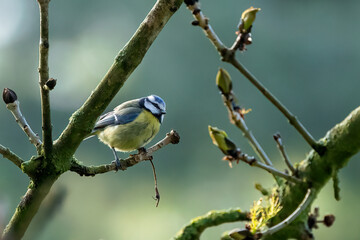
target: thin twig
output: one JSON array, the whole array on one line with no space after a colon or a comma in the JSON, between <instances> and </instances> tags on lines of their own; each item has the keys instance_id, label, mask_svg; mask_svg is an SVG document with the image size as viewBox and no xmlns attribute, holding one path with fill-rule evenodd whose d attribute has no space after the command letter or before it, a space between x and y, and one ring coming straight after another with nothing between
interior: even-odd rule
<instances>
[{"instance_id":1,"label":"thin twig","mask_svg":"<svg viewBox=\"0 0 360 240\"><path fill-rule=\"evenodd\" d=\"M321 155L324 153L323 147L317 143L312 136L297 118L297 117L290 112L274 95L263 86L261 82L256 79L254 75L253 75L238 61L233 57L226 61L230 63L239 70L263 95L287 118L290 124L294 126L294 127L311 147Z\"/></svg>"},{"instance_id":2,"label":"thin twig","mask_svg":"<svg viewBox=\"0 0 360 240\"><path fill-rule=\"evenodd\" d=\"M270 159L255 138L252 133L248 128L244 120L240 115L239 113L233 110L231 103L225 96L222 96L223 98L224 103L228 111L231 120L233 124L235 124L243 133L245 138L247 138L250 143L251 146L255 152L263 162L272 167L272 163Z\"/></svg>"},{"instance_id":3,"label":"thin twig","mask_svg":"<svg viewBox=\"0 0 360 240\"><path fill-rule=\"evenodd\" d=\"M49 53L49 19L48 12L49 4L50 0L38 0L40 12L40 32L39 55L39 69L38 67L39 75L39 80L41 96L42 125L42 133L44 144L44 154L45 158L51 156L53 143L52 142L52 127L51 123L50 102L49 90L45 84L49 77L48 55Z\"/></svg>"},{"instance_id":4,"label":"thin twig","mask_svg":"<svg viewBox=\"0 0 360 240\"><path fill-rule=\"evenodd\" d=\"M271 235L277 232L287 226L297 218L309 205L313 200L314 199L309 196L311 195L313 191L310 189L308 189L306 194L303 200L295 211L284 220L278 224L270 228L261 234L262 236L263 237Z\"/></svg>"},{"instance_id":5,"label":"thin twig","mask_svg":"<svg viewBox=\"0 0 360 240\"><path fill-rule=\"evenodd\" d=\"M242 161L250 165L251 166L257 167L265 170L272 174L272 175L281 177L289 181L296 183L300 183L302 182L300 179L293 176L291 176L286 173L282 172L271 166L265 164L257 160L252 156L248 156L248 155L241 152L239 152L237 157L234 159L237 161ZM228 160L232 160L230 157Z\"/></svg>"},{"instance_id":6,"label":"thin twig","mask_svg":"<svg viewBox=\"0 0 360 240\"><path fill-rule=\"evenodd\" d=\"M20 110L20 102L17 100L12 103L7 104L6 107L10 110L14 117L16 121L21 128L29 138L29 141L33 144L35 145L39 152L39 149L42 144L41 140L40 139L37 134L34 133L31 128L27 122L25 118L22 114Z\"/></svg>"},{"instance_id":7,"label":"thin twig","mask_svg":"<svg viewBox=\"0 0 360 240\"><path fill-rule=\"evenodd\" d=\"M121 166L121 170L125 170L130 167L142 161L149 160L152 158L152 154L163 147L169 144L177 144L180 138L177 132L171 129L171 132L165 135L167 136L151 147L144 153L140 153L132 155L124 160L120 159ZM80 164L77 160L73 159L70 171L76 172L81 176L93 176L111 171L116 171L117 169L116 163L107 164L96 166L87 166Z\"/></svg>"},{"instance_id":8,"label":"thin twig","mask_svg":"<svg viewBox=\"0 0 360 240\"><path fill-rule=\"evenodd\" d=\"M191 24L195 25L199 25L203 30L205 34L210 40L211 42L219 52L221 52L226 49L225 45L223 44L212 28L208 23L209 19L205 17L200 9L200 5L199 3L195 3L195 4L187 6L189 10L193 13L193 17L197 20Z\"/></svg>"},{"instance_id":9,"label":"thin twig","mask_svg":"<svg viewBox=\"0 0 360 240\"><path fill-rule=\"evenodd\" d=\"M219 37L215 33L210 24L208 24L208 19L201 12L198 1L190 1L187 4L187 8L191 11L194 17L199 24L193 25L199 25L206 33L206 35L216 48L219 53L222 57L222 60L231 64L241 73L263 94L275 107L279 109L282 114L288 119L289 123L295 127L295 128L301 135L310 146L321 155L323 155L326 149L322 145L318 144L307 130L297 118L297 117L290 112L281 102L256 79L241 63L236 60L235 55L235 51L226 47L221 42ZM204 24L200 24L201 23L206 23Z\"/></svg>"},{"instance_id":10,"label":"thin twig","mask_svg":"<svg viewBox=\"0 0 360 240\"><path fill-rule=\"evenodd\" d=\"M293 175L296 175L296 170L293 166L288 157L287 153L286 153L284 145L283 145L281 137L279 133L278 133L273 136L275 141L276 141L277 145L278 148L283 157L286 164L288 168L289 168Z\"/></svg>"},{"instance_id":11,"label":"thin twig","mask_svg":"<svg viewBox=\"0 0 360 240\"><path fill-rule=\"evenodd\" d=\"M156 200L156 207L158 207L160 199L160 194L158 190L157 182L157 178L156 174L155 167L151 159L149 160L152 166L153 174L154 177L155 191L156 194L155 195L154 200Z\"/></svg>"},{"instance_id":12,"label":"thin twig","mask_svg":"<svg viewBox=\"0 0 360 240\"><path fill-rule=\"evenodd\" d=\"M25 161L22 159L14 153L8 148L7 148L0 144L0 154L3 155L4 158L6 158L12 162L21 169L21 164Z\"/></svg>"}]
</instances>

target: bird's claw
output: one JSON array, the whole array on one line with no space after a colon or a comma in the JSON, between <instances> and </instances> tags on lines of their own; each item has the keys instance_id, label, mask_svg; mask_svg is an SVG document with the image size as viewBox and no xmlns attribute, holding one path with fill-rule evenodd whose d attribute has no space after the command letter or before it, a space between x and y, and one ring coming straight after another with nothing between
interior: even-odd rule
<instances>
[{"instance_id":1,"label":"bird's claw","mask_svg":"<svg viewBox=\"0 0 360 240\"><path fill-rule=\"evenodd\" d=\"M116 160L112 161L112 164L115 164L116 167L115 171L117 172L117 171L122 169L121 163L119 159L114 159Z\"/></svg>"}]
</instances>

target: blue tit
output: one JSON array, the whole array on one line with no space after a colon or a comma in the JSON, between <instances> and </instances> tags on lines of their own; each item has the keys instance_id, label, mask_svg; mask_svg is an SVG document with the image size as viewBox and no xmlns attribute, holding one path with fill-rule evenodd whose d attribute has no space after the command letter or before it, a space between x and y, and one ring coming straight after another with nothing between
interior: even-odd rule
<instances>
[{"instance_id":1,"label":"blue tit","mask_svg":"<svg viewBox=\"0 0 360 240\"><path fill-rule=\"evenodd\" d=\"M97 135L100 140L111 148L113 151L117 168L121 168L120 163L115 150L123 152L129 152L137 149L141 149L152 140L159 131L161 123L162 123L166 112L166 104L161 97L154 95L149 96L125 102L116 107L113 111L103 114L96 123L92 132L90 135Z\"/></svg>"}]
</instances>

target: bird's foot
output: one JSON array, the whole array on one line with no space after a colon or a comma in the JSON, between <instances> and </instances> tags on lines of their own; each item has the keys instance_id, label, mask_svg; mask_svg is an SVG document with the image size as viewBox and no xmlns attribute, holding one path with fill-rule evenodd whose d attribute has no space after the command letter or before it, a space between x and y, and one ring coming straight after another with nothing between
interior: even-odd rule
<instances>
[{"instance_id":1,"label":"bird's foot","mask_svg":"<svg viewBox=\"0 0 360 240\"><path fill-rule=\"evenodd\" d=\"M122 168L120 160L117 158L113 161L112 160L112 164L115 164L116 168L117 169L115 169L117 173L118 170L122 170Z\"/></svg>"}]
</instances>

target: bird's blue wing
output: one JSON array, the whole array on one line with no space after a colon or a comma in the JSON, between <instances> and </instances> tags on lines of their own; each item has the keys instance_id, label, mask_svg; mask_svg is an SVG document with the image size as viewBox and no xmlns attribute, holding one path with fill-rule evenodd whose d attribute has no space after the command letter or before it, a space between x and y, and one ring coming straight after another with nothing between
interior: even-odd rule
<instances>
[{"instance_id":1,"label":"bird's blue wing","mask_svg":"<svg viewBox=\"0 0 360 240\"><path fill-rule=\"evenodd\" d=\"M129 108L119 109L121 110L112 111L101 116L95 125L94 130L98 130L106 127L112 125L119 125L128 123L134 120L141 113L142 109L134 107L127 107Z\"/></svg>"}]
</instances>

